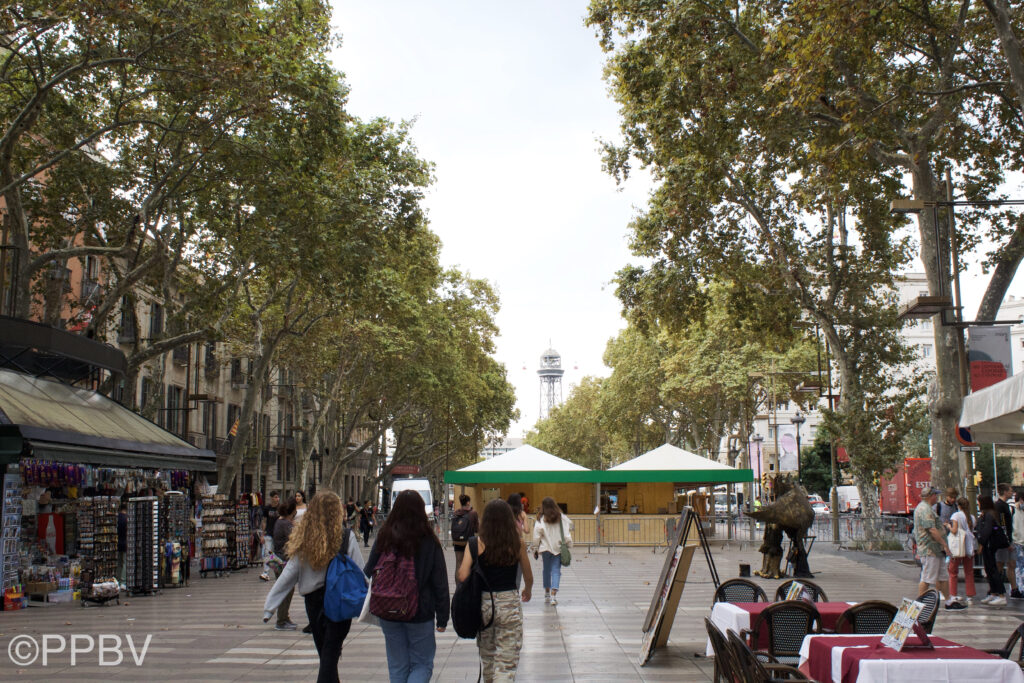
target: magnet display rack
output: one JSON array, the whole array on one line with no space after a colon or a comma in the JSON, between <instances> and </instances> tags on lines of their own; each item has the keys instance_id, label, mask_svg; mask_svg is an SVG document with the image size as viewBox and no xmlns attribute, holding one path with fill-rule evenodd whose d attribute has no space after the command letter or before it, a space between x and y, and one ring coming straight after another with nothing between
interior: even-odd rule
<instances>
[{"instance_id":1,"label":"magnet display rack","mask_svg":"<svg viewBox=\"0 0 1024 683\"><path fill-rule=\"evenodd\" d=\"M5 592L18 583L18 573L20 561L19 551L21 522L22 502L20 491L20 475L16 473L8 473L3 476L0 494L0 550L0 605Z\"/></svg>"},{"instance_id":2,"label":"magnet display rack","mask_svg":"<svg viewBox=\"0 0 1024 683\"><path fill-rule=\"evenodd\" d=\"M159 587L159 564L160 552L159 531L160 527L159 512L159 500L155 497L130 498L128 505L127 546L127 583L130 595L154 594Z\"/></svg>"},{"instance_id":3,"label":"magnet display rack","mask_svg":"<svg viewBox=\"0 0 1024 683\"><path fill-rule=\"evenodd\" d=\"M161 587L175 588L187 586L189 554L188 504L186 495L176 491L166 492L160 503L160 535ZM179 544L178 571L173 571L175 559L173 547L175 543Z\"/></svg>"},{"instance_id":4,"label":"magnet display rack","mask_svg":"<svg viewBox=\"0 0 1024 683\"><path fill-rule=\"evenodd\" d=\"M247 568L250 563L252 544L252 535L250 523L250 508L247 501L241 501L235 508L235 559L233 569L240 569Z\"/></svg>"},{"instance_id":5,"label":"magnet display rack","mask_svg":"<svg viewBox=\"0 0 1024 683\"><path fill-rule=\"evenodd\" d=\"M218 494L211 496L202 496L202 526L200 552L200 576L204 578L212 572L214 576L222 576L231 569L230 561L235 551L228 542L234 543L234 512L225 496Z\"/></svg>"},{"instance_id":6,"label":"magnet display rack","mask_svg":"<svg viewBox=\"0 0 1024 683\"><path fill-rule=\"evenodd\" d=\"M77 517L78 525L78 546L79 554L91 562L93 576L97 579L114 579L117 575L117 516L120 499L116 497L101 496L82 499L79 504Z\"/></svg>"}]
</instances>

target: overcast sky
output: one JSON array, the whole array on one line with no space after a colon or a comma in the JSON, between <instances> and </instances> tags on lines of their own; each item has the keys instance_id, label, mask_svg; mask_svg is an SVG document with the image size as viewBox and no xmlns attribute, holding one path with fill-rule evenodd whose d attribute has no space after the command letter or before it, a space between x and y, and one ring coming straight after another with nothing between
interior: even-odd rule
<instances>
[{"instance_id":1,"label":"overcast sky","mask_svg":"<svg viewBox=\"0 0 1024 683\"><path fill-rule=\"evenodd\" d=\"M607 374L601 359L606 342L624 325L610 279L630 258L626 236L629 222L646 198L647 184L639 179L620 190L601 168L598 140L617 135L616 106L607 96L602 74L603 57L592 31L582 24L587 2L524 2L508 3L334 0L334 23L344 42L333 58L351 88L349 111L360 117L383 116L396 120L416 119L412 133L422 157L436 163L436 181L426 199L432 228L443 241L442 263L491 281L501 296L497 358L506 365L522 416L509 435L518 437L536 422L539 402L538 366L540 354L551 344L561 354L565 370L564 394L586 374Z\"/></svg>"},{"instance_id":2,"label":"overcast sky","mask_svg":"<svg viewBox=\"0 0 1024 683\"><path fill-rule=\"evenodd\" d=\"M521 436L537 420L539 400L538 362L549 341L564 359L564 396L585 375L606 375L601 358L607 341L624 325L610 279L631 259L626 238L630 220L645 203L649 184L642 177L620 188L601 169L598 139L614 138L618 131L616 108L601 77L604 58L592 31L583 25L586 1L487 3L449 0L422 1L402 0L333 0L334 24L344 42L333 58L351 88L349 111L363 118L383 116L396 120L416 119L412 133L422 157L436 164L436 182L426 198L432 228L443 241L442 263L491 281L502 298L497 356L516 388L521 419L510 429L510 436ZM967 317L972 319L987 281L974 258L963 281ZM1010 293L1024 295L1023 278L1018 276ZM1019 178L1008 195L1024 196Z\"/></svg>"}]
</instances>

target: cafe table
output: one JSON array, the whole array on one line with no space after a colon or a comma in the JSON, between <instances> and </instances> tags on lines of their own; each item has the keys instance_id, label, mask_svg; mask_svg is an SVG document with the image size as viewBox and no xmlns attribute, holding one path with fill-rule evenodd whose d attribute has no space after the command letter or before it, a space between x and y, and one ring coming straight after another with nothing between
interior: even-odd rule
<instances>
[{"instance_id":1,"label":"cafe table","mask_svg":"<svg viewBox=\"0 0 1024 683\"><path fill-rule=\"evenodd\" d=\"M915 683L922 681L929 683L1024 683L1024 674L1016 662L938 637L930 637L933 649L923 648L916 636L909 636L901 652L882 645L880 635L871 636L840 634L806 635L801 647L799 668L809 677L821 683Z\"/></svg>"},{"instance_id":2,"label":"cafe table","mask_svg":"<svg viewBox=\"0 0 1024 683\"><path fill-rule=\"evenodd\" d=\"M723 632L732 631L739 635L742 630L750 630L760 612L773 603L763 602L718 602L713 605L710 620ZM833 631L840 615L856 602L819 602L813 604L820 614L822 622L822 629ZM756 644L756 649L767 649L768 645L766 634L762 634L763 641ZM706 645L706 656L712 656L714 652L709 639Z\"/></svg>"}]
</instances>

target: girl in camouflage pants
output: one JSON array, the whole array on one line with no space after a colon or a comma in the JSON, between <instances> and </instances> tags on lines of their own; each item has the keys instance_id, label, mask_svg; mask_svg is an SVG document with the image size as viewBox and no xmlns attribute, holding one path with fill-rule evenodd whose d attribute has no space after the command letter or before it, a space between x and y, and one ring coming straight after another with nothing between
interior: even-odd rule
<instances>
[{"instance_id":1,"label":"girl in camouflage pants","mask_svg":"<svg viewBox=\"0 0 1024 683\"><path fill-rule=\"evenodd\" d=\"M519 533L511 507L505 501L498 499L492 501L485 507L478 536L470 538L467 545L471 551L465 554L456 579L464 582L470 575L475 555L492 593L484 592L482 602L483 624L492 624L476 637L481 660L484 682L510 682L515 680L523 636L522 602L530 601L533 579L532 570L528 558L526 545ZM517 571L521 568L524 581L522 592L517 589Z\"/></svg>"}]
</instances>

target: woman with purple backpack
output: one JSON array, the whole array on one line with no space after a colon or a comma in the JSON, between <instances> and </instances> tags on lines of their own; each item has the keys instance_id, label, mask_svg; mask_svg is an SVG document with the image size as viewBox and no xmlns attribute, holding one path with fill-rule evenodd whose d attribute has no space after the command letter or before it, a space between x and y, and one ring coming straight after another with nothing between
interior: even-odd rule
<instances>
[{"instance_id":1,"label":"woman with purple backpack","mask_svg":"<svg viewBox=\"0 0 1024 683\"><path fill-rule=\"evenodd\" d=\"M443 550L426 514L424 501L416 491L406 490L398 495L378 534L363 571L372 579L369 610L379 618L385 638L387 659L391 683L428 683L431 679L436 646L434 631L445 632L448 623L450 605L447 573Z\"/></svg>"}]
</instances>

